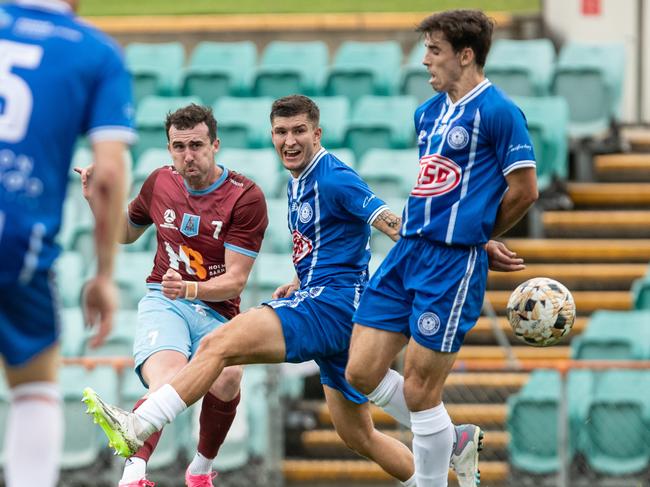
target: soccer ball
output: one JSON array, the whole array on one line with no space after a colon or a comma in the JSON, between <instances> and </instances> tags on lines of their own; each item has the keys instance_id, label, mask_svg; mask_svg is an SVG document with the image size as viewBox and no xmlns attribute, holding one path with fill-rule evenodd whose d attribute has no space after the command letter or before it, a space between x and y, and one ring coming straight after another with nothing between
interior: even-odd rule
<instances>
[{"instance_id":1,"label":"soccer ball","mask_svg":"<svg viewBox=\"0 0 650 487\"><path fill-rule=\"evenodd\" d=\"M554 345L565 335L569 333L574 323L576 311L573 297L568 289L559 282L549 278L539 277L526 281L518 286L511 295L507 304L507 317L516 337L527 344L538 347L542 347Z\"/></svg>"}]
</instances>

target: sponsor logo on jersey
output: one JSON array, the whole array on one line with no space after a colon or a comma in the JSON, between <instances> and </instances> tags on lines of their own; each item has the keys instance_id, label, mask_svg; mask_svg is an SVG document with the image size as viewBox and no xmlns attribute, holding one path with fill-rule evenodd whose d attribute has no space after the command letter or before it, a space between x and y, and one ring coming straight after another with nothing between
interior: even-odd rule
<instances>
[{"instance_id":1,"label":"sponsor logo on jersey","mask_svg":"<svg viewBox=\"0 0 650 487\"><path fill-rule=\"evenodd\" d=\"M294 265L299 262L312 252L313 248L313 245L311 240L296 230L294 230L292 235L293 237L293 251L292 258Z\"/></svg>"},{"instance_id":2,"label":"sponsor logo on jersey","mask_svg":"<svg viewBox=\"0 0 650 487\"><path fill-rule=\"evenodd\" d=\"M160 225L161 228L165 228L176 229L178 228L174 225L176 219L176 215L173 209L166 209L163 215L163 218L165 222Z\"/></svg>"},{"instance_id":3,"label":"sponsor logo on jersey","mask_svg":"<svg viewBox=\"0 0 650 487\"><path fill-rule=\"evenodd\" d=\"M421 130L418 135L418 139L417 144L420 145L424 145L426 141L427 131L425 130Z\"/></svg>"},{"instance_id":4,"label":"sponsor logo on jersey","mask_svg":"<svg viewBox=\"0 0 650 487\"><path fill-rule=\"evenodd\" d=\"M467 131L464 127L460 126L456 126L449 131L447 138L447 143L454 149L458 150L464 148L468 144L469 140L469 135Z\"/></svg>"},{"instance_id":5,"label":"sponsor logo on jersey","mask_svg":"<svg viewBox=\"0 0 650 487\"><path fill-rule=\"evenodd\" d=\"M245 185L241 182L237 181L230 177L228 181L232 184L238 187L242 187Z\"/></svg>"},{"instance_id":6,"label":"sponsor logo on jersey","mask_svg":"<svg viewBox=\"0 0 650 487\"><path fill-rule=\"evenodd\" d=\"M364 198L363 203L363 208L366 208L368 205L376 196L373 194L374 195L367 196Z\"/></svg>"},{"instance_id":7,"label":"sponsor logo on jersey","mask_svg":"<svg viewBox=\"0 0 650 487\"><path fill-rule=\"evenodd\" d=\"M420 170L417 182L411 193L412 196L421 197L439 196L447 193L455 189L461 181L461 167L452 160L439 154L424 155L420 160Z\"/></svg>"},{"instance_id":8,"label":"sponsor logo on jersey","mask_svg":"<svg viewBox=\"0 0 650 487\"><path fill-rule=\"evenodd\" d=\"M440 328L440 320L438 316L434 313L430 312L424 312L419 318L417 323L419 332L426 336L430 336L435 334Z\"/></svg>"},{"instance_id":9,"label":"sponsor logo on jersey","mask_svg":"<svg viewBox=\"0 0 650 487\"><path fill-rule=\"evenodd\" d=\"M300 207L299 217L301 222L303 223L307 223L312 220L313 215L313 211L311 206L308 202L304 202Z\"/></svg>"},{"instance_id":10,"label":"sponsor logo on jersey","mask_svg":"<svg viewBox=\"0 0 650 487\"><path fill-rule=\"evenodd\" d=\"M197 236L199 232L200 216L184 213L180 229L181 233L188 237L192 237Z\"/></svg>"}]
</instances>

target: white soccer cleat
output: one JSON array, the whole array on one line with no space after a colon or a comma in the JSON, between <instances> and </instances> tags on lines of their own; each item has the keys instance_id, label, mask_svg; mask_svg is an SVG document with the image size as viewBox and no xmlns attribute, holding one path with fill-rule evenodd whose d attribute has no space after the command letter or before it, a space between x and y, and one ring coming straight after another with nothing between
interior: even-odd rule
<instances>
[{"instance_id":1,"label":"white soccer cleat","mask_svg":"<svg viewBox=\"0 0 650 487\"><path fill-rule=\"evenodd\" d=\"M147 432L138 419L135 414L123 410L119 408L105 403L98 395L95 391L90 388L84 388L82 400L88 407L87 413L92 415L95 423L100 426L108 438L110 447L115 449L115 454L125 457L129 457L133 455L140 449L151 432Z\"/></svg>"},{"instance_id":2,"label":"white soccer cleat","mask_svg":"<svg viewBox=\"0 0 650 487\"><path fill-rule=\"evenodd\" d=\"M457 475L459 487L477 487L480 483L480 473L478 464L479 460L479 452L482 450L484 434L479 426L468 424L455 426L457 440L452 452L451 461L451 465Z\"/></svg>"}]
</instances>

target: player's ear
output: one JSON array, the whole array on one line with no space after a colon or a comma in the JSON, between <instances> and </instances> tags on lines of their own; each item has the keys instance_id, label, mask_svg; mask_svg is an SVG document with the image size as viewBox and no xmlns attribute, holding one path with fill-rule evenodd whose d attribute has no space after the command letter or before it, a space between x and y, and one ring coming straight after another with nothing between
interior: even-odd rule
<instances>
[{"instance_id":1,"label":"player's ear","mask_svg":"<svg viewBox=\"0 0 650 487\"><path fill-rule=\"evenodd\" d=\"M220 145L220 139L217 137L212 143L213 148L215 151L216 153L219 149Z\"/></svg>"}]
</instances>

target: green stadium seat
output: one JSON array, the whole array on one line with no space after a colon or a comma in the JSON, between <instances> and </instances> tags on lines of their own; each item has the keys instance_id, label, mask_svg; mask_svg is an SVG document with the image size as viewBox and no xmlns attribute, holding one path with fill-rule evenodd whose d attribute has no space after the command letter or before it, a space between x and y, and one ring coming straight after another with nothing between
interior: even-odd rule
<instances>
[{"instance_id":1,"label":"green stadium seat","mask_svg":"<svg viewBox=\"0 0 650 487\"><path fill-rule=\"evenodd\" d=\"M84 416L86 407L81 401L82 388L89 385L100 394L104 400L110 403L117 403L118 397L118 378L112 367L104 366L99 366L89 370L77 365L66 365L60 368L59 377L59 382L63 399L63 408L65 429L63 453L61 460L61 469L77 470L92 467L99 459L105 441L100 429Z\"/></svg>"},{"instance_id":2,"label":"green stadium seat","mask_svg":"<svg viewBox=\"0 0 650 487\"><path fill-rule=\"evenodd\" d=\"M256 183L262 190L267 198L272 198L278 195L281 180L284 182L284 176L281 172L279 165L278 158L274 149L247 149L227 148L219 151L217 155L217 161L229 169L233 170L247 177Z\"/></svg>"},{"instance_id":3,"label":"green stadium seat","mask_svg":"<svg viewBox=\"0 0 650 487\"><path fill-rule=\"evenodd\" d=\"M281 197L277 198L267 198L267 208L269 223L265 235L262 252L267 253L289 254L292 250L292 238L288 228L287 214L288 210L286 197Z\"/></svg>"},{"instance_id":4,"label":"green stadium seat","mask_svg":"<svg viewBox=\"0 0 650 487\"><path fill-rule=\"evenodd\" d=\"M328 97L313 97L313 101L318 105L320 112L320 125L322 128L322 137L321 142L324 147L328 149L338 147L342 147L344 143L345 130L349 122L350 114L350 102L345 96L330 96Z\"/></svg>"},{"instance_id":5,"label":"green stadium seat","mask_svg":"<svg viewBox=\"0 0 650 487\"><path fill-rule=\"evenodd\" d=\"M154 258L154 252L148 251L140 252L121 252L117 254L115 263L114 280L118 287L120 294L120 307L123 309L137 309L140 299L147 293L148 289L145 281L152 271Z\"/></svg>"},{"instance_id":6,"label":"green stadium seat","mask_svg":"<svg viewBox=\"0 0 650 487\"><path fill-rule=\"evenodd\" d=\"M569 133L572 138L580 138L596 136L607 132L612 122L620 118L623 76L625 65L625 50L623 44L586 44L570 42L564 45L560 52L553 85L553 93L566 99L568 103L570 116L569 125Z\"/></svg>"},{"instance_id":7,"label":"green stadium seat","mask_svg":"<svg viewBox=\"0 0 650 487\"><path fill-rule=\"evenodd\" d=\"M372 148L385 148L400 149L414 146L415 138L412 119L417 105L416 99L411 96L395 96L391 97L363 96L356 104L353 110L351 119L345 133L345 146L351 148L359 159L367 151Z\"/></svg>"},{"instance_id":8,"label":"green stadium seat","mask_svg":"<svg viewBox=\"0 0 650 487\"><path fill-rule=\"evenodd\" d=\"M113 325L110 333L103 344L96 348L91 348L89 345L90 332L86 333L84 345L84 355L92 357L129 357L133 355L133 345L137 320L137 310L127 309L119 309L114 316Z\"/></svg>"},{"instance_id":9,"label":"green stadium seat","mask_svg":"<svg viewBox=\"0 0 650 487\"><path fill-rule=\"evenodd\" d=\"M608 311L600 310L593 313L584 332L573 340L571 346L573 359L598 360L602 359L621 360L650 359L650 310L628 311Z\"/></svg>"},{"instance_id":10,"label":"green stadium seat","mask_svg":"<svg viewBox=\"0 0 650 487\"><path fill-rule=\"evenodd\" d=\"M258 457L267 457L271 448L270 437L269 396L268 375L273 365L246 365L244 369L244 376L242 382L242 398L244 398L244 407L239 412L245 412L249 431L246 445L249 452ZM215 467L220 460L221 451L216 460Z\"/></svg>"},{"instance_id":11,"label":"green stadium seat","mask_svg":"<svg viewBox=\"0 0 650 487\"><path fill-rule=\"evenodd\" d=\"M284 253L280 254L264 252L259 254L253 267L251 284L249 286L254 293L256 302L261 303L262 301L271 299L272 293L280 286L291 282L295 276L295 271L290 254Z\"/></svg>"},{"instance_id":12,"label":"green stadium seat","mask_svg":"<svg viewBox=\"0 0 650 487\"><path fill-rule=\"evenodd\" d=\"M65 227L71 226L65 229L65 242L63 246L64 250L79 252L83 257L84 263L88 265L95 259L95 245L94 236L95 222L91 211L87 204L84 206L79 206L80 204L76 202L77 210L73 220L65 222ZM66 220L69 215L65 215Z\"/></svg>"},{"instance_id":13,"label":"green stadium seat","mask_svg":"<svg viewBox=\"0 0 650 487\"><path fill-rule=\"evenodd\" d=\"M331 149L327 149L329 152L351 168L356 169L358 165L356 157L353 151L349 148L341 147L342 148Z\"/></svg>"},{"instance_id":14,"label":"green stadium seat","mask_svg":"<svg viewBox=\"0 0 650 487\"><path fill-rule=\"evenodd\" d=\"M269 116L273 100L269 97L240 98L230 97L221 97L214 105L214 113L218 123L218 134L222 148L258 148L269 147L271 144Z\"/></svg>"},{"instance_id":15,"label":"green stadium seat","mask_svg":"<svg viewBox=\"0 0 650 487\"><path fill-rule=\"evenodd\" d=\"M83 355L87 333L82 310L80 306L75 307L63 308L61 311L61 334L60 338L61 348L61 354L65 357L78 357Z\"/></svg>"},{"instance_id":16,"label":"green stadium seat","mask_svg":"<svg viewBox=\"0 0 650 487\"><path fill-rule=\"evenodd\" d=\"M142 236L138 238L135 242L128 244L123 244L119 246L119 253L124 252L128 253L135 252L143 252L148 253L153 256L157 247L157 231L155 225L150 225L144 232Z\"/></svg>"},{"instance_id":17,"label":"green stadium seat","mask_svg":"<svg viewBox=\"0 0 650 487\"><path fill-rule=\"evenodd\" d=\"M511 96L545 96L549 94L555 67L556 56L554 47L550 39L542 39L517 40L507 39L498 39L493 43L486 61L485 73L492 83Z\"/></svg>"},{"instance_id":18,"label":"green stadium seat","mask_svg":"<svg viewBox=\"0 0 650 487\"><path fill-rule=\"evenodd\" d=\"M192 103L200 104L200 99L196 97L167 97L151 96L142 99L137 108L135 117L135 121L139 137L138 141L132 148L133 155L136 161L148 149L154 148L161 149L167 147L168 143L167 135L165 129L165 121L167 114Z\"/></svg>"},{"instance_id":19,"label":"green stadium seat","mask_svg":"<svg viewBox=\"0 0 650 487\"><path fill-rule=\"evenodd\" d=\"M268 96L276 98L296 93L303 93L307 95L315 95L321 93L327 66L329 62L329 55L327 45L321 41L304 42L272 41L266 47L262 56L261 62L255 74L253 91L256 96Z\"/></svg>"},{"instance_id":20,"label":"green stadium seat","mask_svg":"<svg viewBox=\"0 0 650 487\"><path fill-rule=\"evenodd\" d=\"M403 202L395 208L390 208L398 214L403 207L406 198L415 184L419 173L418 153L417 149L404 149L400 150L388 149L370 149L360 160L358 173L365 180L376 195L384 200L391 199L399 199Z\"/></svg>"},{"instance_id":21,"label":"green stadium seat","mask_svg":"<svg viewBox=\"0 0 650 487\"><path fill-rule=\"evenodd\" d=\"M173 165L172 158L168 150L164 147L146 149L138 159L133 172L133 186L139 183L140 187L143 181L155 170L163 166Z\"/></svg>"},{"instance_id":22,"label":"green stadium seat","mask_svg":"<svg viewBox=\"0 0 650 487\"><path fill-rule=\"evenodd\" d=\"M594 394L588 410L589 421L584 423L584 442L583 452L590 468L599 474L616 476L636 474L645 470L650 463L650 442L648 436L650 421L650 371L610 370L601 373L596 381Z\"/></svg>"},{"instance_id":23,"label":"green stadium seat","mask_svg":"<svg viewBox=\"0 0 650 487\"><path fill-rule=\"evenodd\" d=\"M74 307L79 306L81 289L86 275L86 263L83 256L80 252L70 251L63 251L55 262L56 280L57 288L63 307Z\"/></svg>"},{"instance_id":24,"label":"green stadium seat","mask_svg":"<svg viewBox=\"0 0 650 487\"><path fill-rule=\"evenodd\" d=\"M197 44L191 55L188 66L183 75L183 94L187 96L198 96L204 104L211 105L220 97L233 95L248 96L251 91L252 79L257 63L257 47L252 41L232 42L220 42L204 41Z\"/></svg>"},{"instance_id":25,"label":"green stadium seat","mask_svg":"<svg viewBox=\"0 0 650 487\"><path fill-rule=\"evenodd\" d=\"M392 95L396 93L403 56L401 45L396 41L368 42L344 41L337 51L327 77L325 91L327 95L337 95L346 96L353 102L363 95Z\"/></svg>"},{"instance_id":26,"label":"green stadium seat","mask_svg":"<svg viewBox=\"0 0 650 487\"><path fill-rule=\"evenodd\" d=\"M126 63L133 76L134 84L134 97L138 102L149 95L162 95L175 96L180 93L180 81L185 60L185 52L181 42L170 42L168 43L131 43L126 46L125 53Z\"/></svg>"},{"instance_id":27,"label":"green stadium seat","mask_svg":"<svg viewBox=\"0 0 650 487\"><path fill-rule=\"evenodd\" d=\"M521 97L517 96L512 99L519 107L526 117L528 128L533 144L537 165L538 186L540 191L546 189L554 179L567 180L569 175L567 126L568 128L568 105L565 99L561 97L542 96L538 97Z\"/></svg>"},{"instance_id":28,"label":"green stadium seat","mask_svg":"<svg viewBox=\"0 0 650 487\"><path fill-rule=\"evenodd\" d=\"M548 475L558 471L560 463L557 450L558 438L558 409L561 391L560 375L555 371L547 370L536 370L531 374L528 382L518 393L508 398L507 428L510 435L509 451L511 464L519 470L536 475ZM569 454L571 459L580 443L580 426L586 418L585 405L593 390L593 375L588 371L577 370L570 373L567 380L569 425Z\"/></svg>"},{"instance_id":29,"label":"green stadium seat","mask_svg":"<svg viewBox=\"0 0 650 487\"><path fill-rule=\"evenodd\" d=\"M633 296L634 308L638 310L650 310L650 270L645 276L637 279L633 283L631 289Z\"/></svg>"},{"instance_id":30,"label":"green stadium seat","mask_svg":"<svg viewBox=\"0 0 650 487\"><path fill-rule=\"evenodd\" d=\"M410 95L415 97L420 104L427 100L436 94L428 81L431 76L424 65L422 63L425 52L425 47L423 42L418 42L413 48L410 53L405 64L401 69L400 93L404 95Z\"/></svg>"},{"instance_id":31,"label":"green stadium seat","mask_svg":"<svg viewBox=\"0 0 650 487\"><path fill-rule=\"evenodd\" d=\"M153 454L147 464L147 471L153 471L167 469L176 465L179 463L179 457L182 453L184 446L189 442L191 410L187 410L182 413L171 423L165 426L159 442ZM143 385L135 372L130 370L125 370L120 389L120 406L127 411L132 411L135 403L143 397L148 391Z\"/></svg>"}]
</instances>

